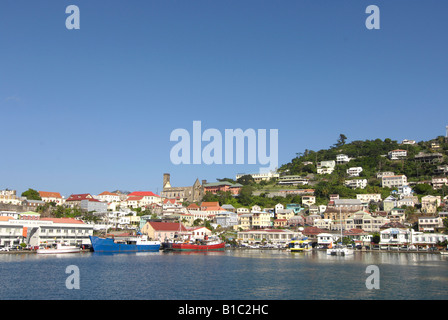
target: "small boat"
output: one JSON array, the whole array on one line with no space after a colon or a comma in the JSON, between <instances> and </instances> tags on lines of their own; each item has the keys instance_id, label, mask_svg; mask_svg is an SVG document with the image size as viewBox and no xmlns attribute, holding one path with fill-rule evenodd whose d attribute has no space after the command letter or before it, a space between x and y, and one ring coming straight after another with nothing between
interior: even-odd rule
<instances>
[{"instance_id":1,"label":"small boat","mask_svg":"<svg viewBox=\"0 0 448 320\"><path fill-rule=\"evenodd\" d=\"M440 254L443 255L448 255L448 251L440 251Z\"/></svg>"},{"instance_id":2,"label":"small boat","mask_svg":"<svg viewBox=\"0 0 448 320\"><path fill-rule=\"evenodd\" d=\"M354 254L354 251L346 246L341 244L339 244L335 246L327 249L327 255L340 256L346 256Z\"/></svg>"},{"instance_id":3,"label":"small boat","mask_svg":"<svg viewBox=\"0 0 448 320\"><path fill-rule=\"evenodd\" d=\"M301 239L299 240L292 240L289 244L288 248L290 249L290 252L308 252L313 250L311 242L306 239Z\"/></svg>"},{"instance_id":4,"label":"small boat","mask_svg":"<svg viewBox=\"0 0 448 320\"><path fill-rule=\"evenodd\" d=\"M38 254L53 254L72 253L77 253L81 252L81 248L77 246L72 246L65 243L59 242L61 243L56 243L49 247L41 248L40 248L35 252Z\"/></svg>"},{"instance_id":5,"label":"small boat","mask_svg":"<svg viewBox=\"0 0 448 320\"><path fill-rule=\"evenodd\" d=\"M112 238L102 238L95 236L90 236L93 252L107 252L112 253L119 252L117 253L126 252L148 252L159 251L161 245L160 241L148 240L147 236L130 237L124 240L116 240Z\"/></svg>"},{"instance_id":6,"label":"small boat","mask_svg":"<svg viewBox=\"0 0 448 320\"><path fill-rule=\"evenodd\" d=\"M172 243L171 248L172 250L179 251L205 251L224 250L225 248L225 242L224 242L219 239L206 239L202 240L191 241L181 242L176 242Z\"/></svg>"}]
</instances>

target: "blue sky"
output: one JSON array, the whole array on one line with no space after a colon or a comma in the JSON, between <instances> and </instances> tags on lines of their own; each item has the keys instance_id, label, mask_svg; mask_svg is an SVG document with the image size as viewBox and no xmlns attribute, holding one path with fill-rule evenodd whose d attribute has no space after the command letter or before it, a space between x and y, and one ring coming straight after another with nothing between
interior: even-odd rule
<instances>
[{"instance_id":1,"label":"blue sky","mask_svg":"<svg viewBox=\"0 0 448 320\"><path fill-rule=\"evenodd\" d=\"M172 165L169 152L176 143L169 140L173 129L184 128L191 132L194 119L201 121L203 129L279 129L279 165L287 163L299 152L327 148L335 143L340 133L344 133L349 141L381 138L427 140L446 133L448 62L447 55L448 3L442 0L388 1L225 0L203 1L90 1L78 0L18 1L2 0L0 4L0 106L2 121L2 155L0 159L0 189L11 188L21 193L29 187L45 191L58 191L67 196L73 193L98 193L117 189L161 191L163 172L169 172L174 186L192 185L196 178L210 181L242 172L257 172L260 165ZM73 4L80 8L80 30L65 29L65 7ZM380 8L381 30L367 30L365 8L372 3Z\"/></svg>"}]
</instances>

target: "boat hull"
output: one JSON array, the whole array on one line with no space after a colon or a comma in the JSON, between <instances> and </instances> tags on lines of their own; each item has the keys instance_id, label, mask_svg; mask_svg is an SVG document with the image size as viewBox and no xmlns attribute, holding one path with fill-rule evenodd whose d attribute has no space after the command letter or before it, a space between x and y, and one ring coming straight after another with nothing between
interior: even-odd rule
<instances>
[{"instance_id":1,"label":"boat hull","mask_svg":"<svg viewBox=\"0 0 448 320\"><path fill-rule=\"evenodd\" d=\"M221 242L223 243L213 244L204 245L202 244L180 243L173 243L171 247L172 250L181 251L207 251L224 250L225 248L225 242Z\"/></svg>"},{"instance_id":2,"label":"boat hull","mask_svg":"<svg viewBox=\"0 0 448 320\"><path fill-rule=\"evenodd\" d=\"M93 251L96 252L120 253L123 252L156 252L160 250L160 242L155 241L151 244L137 244L115 243L114 239L108 238L101 238L93 236L90 236Z\"/></svg>"},{"instance_id":3,"label":"boat hull","mask_svg":"<svg viewBox=\"0 0 448 320\"><path fill-rule=\"evenodd\" d=\"M81 252L81 249L79 248L68 248L66 249L38 249L36 252L36 253L41 254L55 254L72 253L77 253Z\"/></svg>"}]
</instances>

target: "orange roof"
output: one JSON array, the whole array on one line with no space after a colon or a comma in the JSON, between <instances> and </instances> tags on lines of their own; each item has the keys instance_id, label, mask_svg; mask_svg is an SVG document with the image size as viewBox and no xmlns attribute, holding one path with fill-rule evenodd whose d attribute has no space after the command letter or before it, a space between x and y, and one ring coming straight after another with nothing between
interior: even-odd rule
<instances>
[{"instance_id":1,"label":"orange roof","mask_svg":"<svg viewBox=\"0 0 448 320\"><path fill-rule=\"evenodd\" d=\"M59 192L53 192L39 191L39 194L41 198L45 197L46 198L62 198L62 197Z\"/></svg>"},{"instance_id":2,"label":"orange roof","mask_svg":"<svg viewBox=\"0 0 448 320\"><path fill-rule=\"evenodd\" d=\"M15 218L8 216L0 216L0 221L7 221Z\"/></svg>"},{"instance_id":3,"label":"orange roof","mask_svg":"<svg viewBox=\"0 0 448 320\"><path fill-rule=\"evenodd\" d=\"M105 191L100 194L98 195L107 195L118 196L118 194L113 193L106 191Z\"/></svg>"},{"instance_id":4,"label":"orange roof","mask_svg":"<svg viewBox=\"0 0 448 320\"><path fill-rule=\"evenodd\" d=\"M193 203L191 204L186 208L190 209L195 208L195 209L200 207L196 204L194 203Z\"/></svg>"},{"instance_id":5,"label":"orange roof","mask_svg":"<svg viewBox=\"0 0 448 320\"><path fill-rule=\"evenodd\" d=\"M202 202L201 207L214 207L218 206L219 208L219 202Z\"/></svg>"},{"instance_id":6,"label":"orange roof","mask_svg":"<svg viewBox=\"0 0 448 320\"><path fill-rule=\"evenodd\" d=\"M84 222L83 221L72 218L42 218L39 220L44 221L52 221L55 223L67 223L80 224L84 224Z\"/></svg>"}]
</instances>

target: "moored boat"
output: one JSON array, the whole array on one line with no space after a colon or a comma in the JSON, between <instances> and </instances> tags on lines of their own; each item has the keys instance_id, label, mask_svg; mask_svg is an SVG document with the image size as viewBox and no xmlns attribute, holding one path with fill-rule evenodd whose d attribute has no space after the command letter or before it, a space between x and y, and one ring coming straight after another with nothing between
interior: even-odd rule
<instances>
[{"instance_id":1,"label":"moored boat","mask_svg":"<svg viewBox=\"0 0 448 320\"><path fill-rule=\"evenodd\" d=\"M89 236L92 244L92 248L94 252L108 252L112 253L119 252L150 252L159 251L161 245L160 241L148 240L146 236L132 237L128 238L124 240L116 240L112 238L102 238L95 236Z\"/></svg>"},{"instance_id":2,"label":"moored boat","mask_svg":"<svg viewBox=\"0 0 448 320\"><path fill-rule=\"evenodd\" d=\"M171 249L177 251L205 251L224 250L225 248L225 242L222 241L218 239L216 240L201 240L203 241L198 240L194 242L176 242L171 244Z\"/></svg>"},{"instance_id":3,"label":"moored boat","mask_svg":"<svg viewBox=\"0 0 448 320\"><path fill-rule=\"evenodd\" d=\"M339 244L335 246L327 249L327 255L340 256L346 256L354 254L354 253L353 249L347 248L348 247L340 244Z\"/></svg>"},{"instance_id":4,"label":"moored boat","mask_svg":"<svg viewBox=\"0 0 448 320\"><path fill-rule=\"evenodd\" d=\"M72 246L65 243L56 243L52 245L53 246L43 248L39 248L36 252L36 253L41 254L53 254L72 253L77 253L81 252L81 248L77 246Z\"/></svg>"},{"instance_id":5,"label":"moored boat","mask_svg":"<svg viewBox=\"0 0 448 320\"><path fill-rule=\"evenodd\" d=\"M290 250L290 252L308 252L313 250L312 245L310 241L305 238L306 239L293 240L290 242L288 247Z\"/></svg>"}]
</instances>

